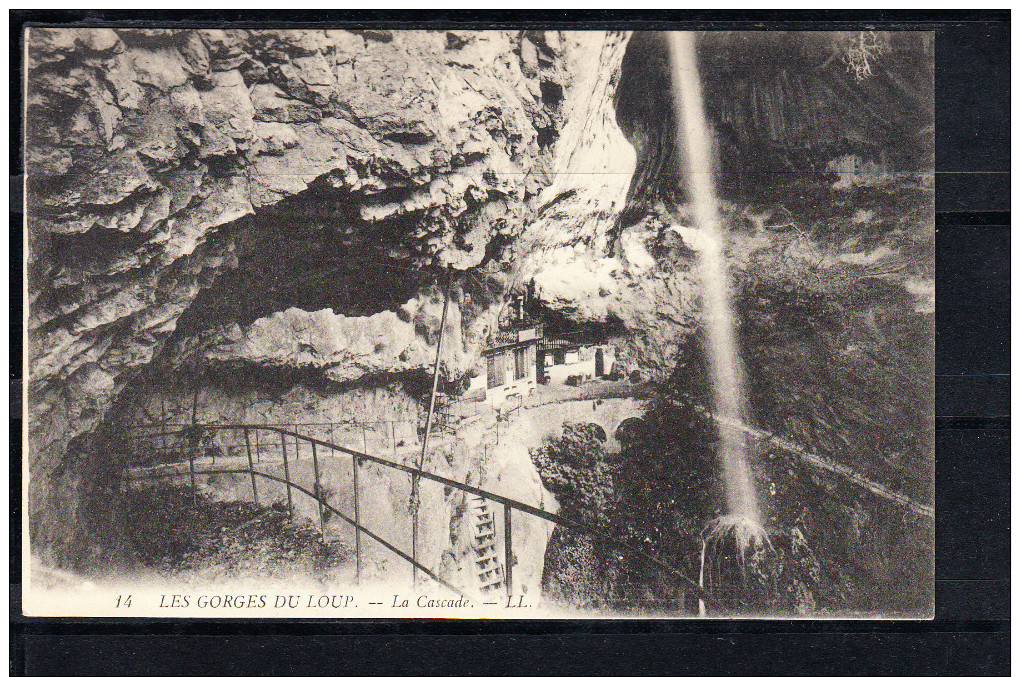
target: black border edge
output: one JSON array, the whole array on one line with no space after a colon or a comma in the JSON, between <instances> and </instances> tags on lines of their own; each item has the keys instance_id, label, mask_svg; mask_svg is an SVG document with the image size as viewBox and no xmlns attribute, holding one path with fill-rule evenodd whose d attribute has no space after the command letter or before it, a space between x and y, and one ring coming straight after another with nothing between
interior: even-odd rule
<instances>
[{"instance_id":1,"label":"black border edge","mask_svg":"<svg viewBox=\"0 0 1020 677\"><path fill-rule=\"evenodd\" d=\"M938 599L936 620L846 621L332 621L77 619L26 618L20 614L20 524L21 448L20 427L21 325L21 201L11 209L11 282L12 322L11 409L11 499L11 666L12 674L122 672L128 671L198 673L217 669L234 674L262 672L378 673L381 668L423 674L441 669L461 673L482 671L544 674L585 669L591 672L799 674L814 672L861 674L943 673L1004 674L1009 671L1009 614L949 621ZM327 22L338 27L497 28L548 26L567 28L651 30L682 25L687 28L767 30L771 28L837 30L858 27L862 22L884 29L945 31L1002 24L1009 35L1009 10L779 10L729 11L605 10L584 12L556 10L431 11L366 11L264 10L255 14L234 10L10 10L10 26L19 36L10 42L11 110L10 182L21 186L21 37L24 26L81 24L96 27L127 22L162 23L183 27L229 22L250 27L302 27ZM1009 416L972 414L937 417L938 436L1009 435ZM972 203L965 211L939 210L935 218L940 227L1009 225L1008 199L987 211ZM936 99L936 107L997 105L999 100L991 96L981 102ZM972 492L962 497L971 511L987 511L993 508ZM1007 346L1004 369L996 373L937 374L958 377L1009 377ZM983 406L1008 411L1008 387ZM973 464L959 470L962 485L983 471ZM977 297L988 303L999 302L986 288ZM1002 90L1009 92L1009 66L1006 62ZM1001 198L1001 184L990 189L990 197ZM938 250L938 257L952 259L955 252ZM937 443L940 459L949 450Z\"/></svg>"}]
</instances>

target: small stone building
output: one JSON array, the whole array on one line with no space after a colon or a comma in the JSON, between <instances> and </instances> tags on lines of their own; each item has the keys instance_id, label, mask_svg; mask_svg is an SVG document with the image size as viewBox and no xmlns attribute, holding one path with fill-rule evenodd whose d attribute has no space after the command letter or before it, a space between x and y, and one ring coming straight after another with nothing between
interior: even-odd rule
<instances>
[{"instance_id":1,"label":"small stone building","mask_svg":"<svg viewBox=\"0 0 1020 677\"><path fill-rule=\"evenodd\" d=\"M615 361L616 355L615 347L609 344L570 340L565 338L547 336L538 345L538 357L539 383L554 385L578 385L583 382L609 375Z\"/></svg>"},{"instance_id":2,"label":"small stone building","mask_svg":"<svg viewBox=\"0 0 1020 677\"><path fill-rule=\"evenodd\" d=\"M541 324L535 324L531 326L499 330L490 340L490 346L483 351L476 375L470 386L471 392L484 387L486 401L495 406L502 404L508 398L516 396L525 397L533 392L537 384L537 346L543 335Z\"/></svg>"}]
</instances>

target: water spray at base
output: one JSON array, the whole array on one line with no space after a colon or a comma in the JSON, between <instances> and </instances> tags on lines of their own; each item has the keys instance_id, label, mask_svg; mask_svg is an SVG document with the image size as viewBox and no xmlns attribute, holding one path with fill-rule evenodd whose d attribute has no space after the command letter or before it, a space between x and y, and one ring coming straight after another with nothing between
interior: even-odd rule
<instances>
[{"instance_id":1,"label":"water spray at base","mask_svg":"<svg viewBox=\"0 0 1020 677\"><path fill-rule=\"evenodd\" d=\"M745 419L743 372L737 347L724 249L724 237L713 180L711 135L706 121L696 57L696 34L688 32L669 32L668 36L674 108L676 114L678 146L682 152L687 194L696 225L702 235L699 261L702 286L702 307L706 329L706 349L712 393L713 412L717 417L740 421ZM728 514L713 521L703 531L702 579L708 590L723 600L734 600L729 588L737 581L747 582L758 576L772 547L762 527L757 494L746 454L746 438L741 430L721 426L718 450ZM727 567L735 567L730 573L723 570Z\"/></svg>"},{"instance_id":2,"label":"water spray at base","mask_svg":"<svg viewBox=\"0 0 1020 677\"><path fill-rule=\"evenodd\" d=\"M703 588L712 592L716 606L734 612L745 610L749 612L762 611L772 605L778 596L778 586L776 572L776 552L761 525L740 514L727 514L712 520L702 532L702 544L700 582ZM701 610L704 616L705 609L702 605Z\"/></svg>"}]
</instances>

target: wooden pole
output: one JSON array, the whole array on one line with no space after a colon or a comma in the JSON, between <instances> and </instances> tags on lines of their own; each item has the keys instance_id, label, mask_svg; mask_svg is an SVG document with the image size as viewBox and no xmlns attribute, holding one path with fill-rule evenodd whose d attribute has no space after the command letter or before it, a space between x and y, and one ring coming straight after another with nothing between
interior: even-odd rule
<instances>
[{"instance_id":1,"label":"wooden pole","mask_svg":"<svg viewBox=\"0 0 1020 677\"><path fill-rule=\"evenodd\" d=\"M258 506L258 498L255 475L253 464L252 452L249 433L249 429L245 426L244 432L249 470L250 474L254 503Z\"/></svg>"},{"instance_id":2,"label":"wooden pole","mask_svg":"<svg viewBox=\"0 0 1020 677\"><path fill-rule=\"evenodd\" d=\"M432 385L421 452L418 464L418 470L422 469L426 458L431 427L434 412L442 348L449 303L452 275L448 267L443 309L437 345ZM420 500L419 493L419 476L415 475L412 481L412 510L413 514L412 531L412 559L417 560L418 520L418 513ZM417 584L417 568L413 567L413 584Z\"/></svg>"}]
</instances>

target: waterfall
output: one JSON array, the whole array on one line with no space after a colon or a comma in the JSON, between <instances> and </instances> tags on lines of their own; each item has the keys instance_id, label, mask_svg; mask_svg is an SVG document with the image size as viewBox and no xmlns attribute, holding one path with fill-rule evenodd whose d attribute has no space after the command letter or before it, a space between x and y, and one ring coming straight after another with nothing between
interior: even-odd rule
<instances>
[{"instance_id":1,"label":"waterfall","mask_svg":"<svg viewBox=\"0 0 1020 677\"><path fill-rule=\"evenodd\" d=\"M702 235L699 266L702 285L702 300L706 329L706 348L712 392L712 406L716 417L731 421L744 421L745 397L741 364L737 346L730 300L730 287L724 254L724 237L713 178L711 135L705 117L697 65L695 33L671 31L668 35L674 108L677 121L677 140L683 156L683 167L688 197L697 227ZM720 426L719 454L728 511L758 525L761 521L757 496L746 455L744 433L730 426Z\"/></svg>"}]
</instances>

